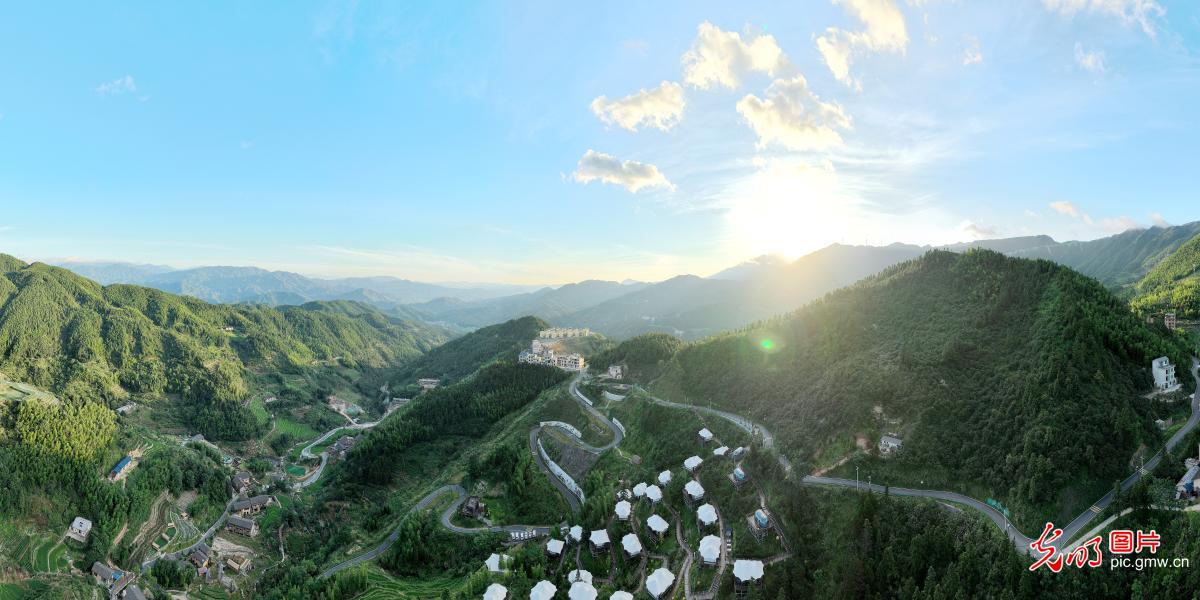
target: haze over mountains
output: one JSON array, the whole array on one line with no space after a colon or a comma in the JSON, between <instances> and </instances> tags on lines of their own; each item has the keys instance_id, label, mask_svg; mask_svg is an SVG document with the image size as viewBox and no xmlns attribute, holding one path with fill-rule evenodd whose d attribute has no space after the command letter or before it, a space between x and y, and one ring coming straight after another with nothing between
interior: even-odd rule
<instances>
[{"instance_id":1,"label":"haze over mountains","mask_svg":"<svg viewBox=\"0 0 1200 600\"><path fill-rule=\"evenodd\" d=\"M1179 226L1138 229L1096 240L1059 242L1043 235L984 240L938 247L896 243L883 247L834 244L792 261L774 255L755 258L706 277L681 275L656 283L589 280L557 287L531 289L527 286L482 285L463 287L418 282L392 277L364 277L323 280L283 271L271 271L250 267L203 267L176 271L160 266L116 263L66 263L61 265L103 283L133 283L214 302L283 305L319 300L353 300L368 303L402 318L426 321L458 329L472 329L531 314L554 324L589 327L611 337L626 338L646 332L664 332L687 339L696 339L793 310L829 292L934 249L958 251L979 247L1018 257L1049 259L1094 278L1119 293L1135 284L1159 262L1200 232L1200 221Z\"/></svg>"}]
</instances>

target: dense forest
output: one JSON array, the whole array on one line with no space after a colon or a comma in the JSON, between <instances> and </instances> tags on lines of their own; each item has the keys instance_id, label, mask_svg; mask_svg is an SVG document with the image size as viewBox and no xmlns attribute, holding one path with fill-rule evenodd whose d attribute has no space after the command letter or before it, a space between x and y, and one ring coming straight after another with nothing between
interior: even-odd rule
<instances>
[{"instance_id":1,"label":"dense forest","mask_svg":"<svg viewBox=\"0 0 1200 600\"><path fill-rule=\"evenodd\" d=\"M258 433L237 403L247 395L246 375L252 370L292 371L310 367L316 362L338 360L342 365L384 368L414 358L445 339L440 329L388 318L364 305L314 303L300 307L273 308L254 305L216 305L147 288L125 285L102 286L63 269L38 263L26 264L10 256L0 255L0 367L7 376L53 391L69 403L91 400L113 405L132 395L176 394L187 403L192 423L210 438L245 439Z\"/></svg>"},{"instance_id":2,"label":"dense forest","mask_svg":"<svg viewBox=\"0 0 1200 600\"><path fill-rule=\"evenodd\" d=\"M591 367L593 371L602 371L611 365L623 365L626 370L625 376L640 381L649 381L655 379L681 346L682 342L676 337L661 333L653 333L636 336L622 342L618 345L602 352L591 358Z\"/></svg>"},{"instance_id":3,"label":"dense forest","mask_svg":"<svg viewBox=\"0 0 1200 600\"><path fill-rule=\"evenodd\" d=\"M1175 310L1180 318L1200 318L1200 234L1190 240L1154 267L1136 286L1136 295L1131 303L1134 308L1142 312L1150 312L1158 310Z\"/></svg>"},{"instance_id":4,"label":"dense forest","mask_svg":"<svg viewBox=\"0 0 1200 600\"><path fill-rule=\"evenodd\" d=\"M534 400L543 391L565 380L568 376L564 371L545 366L498 362L484 367L473 376L459 383L433 390L413 401L413 405L365 434L347 458L341 473L348 481L371 485L389 484L397 468L396 456L416 444L435 438L465 437L475 439L483 437L499 419Z\"/></svg>"},{"instance_id":5,"label":"dense forest","mask_svg":"<svg viewBox=\"0 0 1200 600\"><path fill-rule=\"evenodd\" d=\"M932 252L830 295L787 317L769 321L752 330L684 347L658 387L664 393L749 414L770 425L788 451L810 460L825 442L859 432L876 435L885 428L905 435L904 459L914 464L941 469L955 477L1009 492L1011 502L1039 509L1054 501L1061 484L1079 479L1106 484L1124 474L1127 462L1139 444L1158 445L1146 401L1139 397L1150 390L1149 362L1164 354L1177 364L1189 365L1185 342L1150 328L1096 281L1049 262L1008 258L988 250L962 253ZM890 422L882 426L874 411L877 405Z\"/></svg>"}]
</instances>

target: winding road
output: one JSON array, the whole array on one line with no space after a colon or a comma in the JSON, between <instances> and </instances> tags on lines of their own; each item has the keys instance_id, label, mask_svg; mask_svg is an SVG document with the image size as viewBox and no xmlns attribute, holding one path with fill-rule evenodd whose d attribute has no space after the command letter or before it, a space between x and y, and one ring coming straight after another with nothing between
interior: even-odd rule
<instances>
[{"instance_id":1,"label":"winding road","mask_svg":"<svg viewBox=\"0 0 1200 600\"><path fill-rule=\"evenodd\" d=\"M800 481L806 485L842 487L908 497L923 497L962 505L983 513L1011 540L1018 553L1029 555L1032 539L1021 532L998 510L974 498L950 491L916 489L868 484L840 478L806 475ZM766 427L740 415L709 407L674 402L654 397L638 386L648 401L662 406L699 412L726 420L750 434L761 436L764 448L774 453L779 463L790 476L793 469L791 462L776 446L774 437ZM440 495L451 491L457 495L455 502L441 515L441 524L449 530L464 535L494 532L533 532L539 535L548 535L552 529L548 526L513 525L476 528L466 528L454 525L450 520L466 497L466 491L459 485L445 485L426 495L406 514L425 509ZM593 416L607 425L614 438L605 446L595 447L577 440L577 446L598 454L616 447L624 437L620 429L590 403L577 387L583 375L579 374L570 382L570 395ZM1087 509L1063 529L1063 535L1052 545L1057 549L1069 548L1071 540L1114 500L1114 494L1111 490L1093 505L1097 510ZM399 537L399 526L375 548L331 567L321 574L324 579L341 570L375 558L388 549ZM535 448L542 428L539 424L529 432L530 449L536 462L575 511L579 510L579 501L546 466ZM1200 422L1200 391L1192 398L1190 419L1166 442L1166 452L1174 449ZM1161 450L1121 483L1121 490L1129 489L1158 465L1164 457ZM1191 373L1200 390L1200 359L1193 357ZM684 574L685 587L690 587L689 576ZM305 448L305 452L321 440Z\"/></svg>"}]
</instances>

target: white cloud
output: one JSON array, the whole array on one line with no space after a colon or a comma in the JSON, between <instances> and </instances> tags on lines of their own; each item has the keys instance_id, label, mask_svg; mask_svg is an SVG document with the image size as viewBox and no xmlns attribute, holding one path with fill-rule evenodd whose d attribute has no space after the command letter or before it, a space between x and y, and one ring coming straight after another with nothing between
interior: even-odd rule
<instances>
[{"instance_id":1,"label":"white cloud","mask_svg":"<svg viewBox=\"0 0 1200 600\"><path fill-rule=\"evenodd\" d=\"M1157 30L1156 21L1165 15L1166 9L1155 0L1042 0L1043 4L1048 10L1070 17L1082 12L1098 14L1117 18L1126 25L1138 25L1149 37L1155 37Z\"/></svg>"},{"instance_id":2,"label":"white cloud","mask_svg":"<svg viewBox=\"0 0 1200 600\"><path fill-rule=\"evenodd\" d=\"M980 42L975 36L967 36L967 42L963 52L963 65L968 66L983 63L983 56L980 49Z\"/></svg>"},{"instance_id":3,"label":"white cloud","mask_svg":"<svg viewBox=\"0 0 1200 600\"><path fill-rule=\"evenodd\" d=\"M1080 67L1089 72L1097 74L1101 74L1106 71L1104 51L1098 50L1085 50L1080 42L1076 42L1074 49L1074 53L1075 61Z\"/></svg>"},{"instance_id":4,"label":"white cloud","mask_svg":"<svg viewBox=\"0 0 1200 600\"><path fill-rule=\"evenodd\" d=\"M1034 218L1040 218L1040 214L1035 211L1028 209L1024 209L1024 213L1027 217Z\"/></svg>"},{"instance_id":5,"label":"white cloud","mask_svg":"<svg viewBox=\"0 0 1200 600\"><path fill-rule=\"evenodd\" d=\"M664 187L673 190L674 186L658 169L655 165L629 160L622 161L611 155L589 149L580 160L572 177L576 181L585 184L596 180L625 187L629 191L635 193L644 188Z\"/></svg>"},{"instance_id":6,"label":"white cloud","mask_svg":"<svg viewBox=\"0 0 1200 600\"><path fill-rule=\"evenodd\" d=\"M990 226L968 220L963 222L958 229L975 240L994 238L999 235L999 229L994 226Z\"/></svg>"},{"instance_id":7,"label":"white cloud","mask_svg":"<svg viewBox=\"0 0 1200 600\"><path fill-rule=\"evenodd\" d=\"M606 96L600 96L594 99L590 106L593 113L605 123L614 124L631 131L636 131L642 124L668 132L680 119L686 103L682 86L675 82L663 81L659 87L648 90L643 89L636 93L616 100L608 100Z\"/></svg>"},{"instance_id":8,"label":"white cloud","mask_svg":"<svg viewBox=\"0 0 1200 600\"><path fill-rule=\"evenodd\" d=\"M740 85L742 76L752 72L761 72L773 77L788 74L791 70L790 63L772 35L747 36L745 40L736 32L724 31L707 21L699 25L697 37L692 46L682 57L684 81L691 86L702 89L708 89L714 85L735 89Z\"/></svg>"},{"instance_id":9,"label":"white cloud","mask_svg":"<svg viewBox=\"0 0 1200 600\"><path fill-rule=\"evenodd\" d=\"M1088 223L1092 223L1092 217L1087 216L1086 212L1079 210L1079 206L1069 200L1058 200L1058 202L1050 202L1050 209L1061 215L1066 215L1073 218L1080 218Z\"/></svg>"},{"instance_id":10,"label":"white cloud","mask_svg":"<svg viewBox=\"0 0 1200 600\"><path fill-rule=\"evenodd\" d=\"M137 90L136 82L131 75L126 75L110 82L100 84L95 90L101 95L117 95L129 92L133 92Z\"/></svg>"},{"instance_id":11,"label":"white cloud","mask_svg":"<svg viewBox=\"0 0 1200 600\"><path fill-rule=\"evenodd\" d=\"M1162 214L1156 212L1151 214L1151 217L1154 227L1165 228L1173 226L1164 218Z\"/></svg>"},{"instance_id":12,"label":"white cloud","mask_svg":"<svg viewBox=\"0 0 1200 600\"><path fill-rule=\"evenodd\" d=\"M1127 216L1118 216L1120 217L1102 219L1099 225L1101 229L1108 233L1112 234L1121 233L1133 229L1143 229L1143 226L1135 220Z\"/></svg>"},{"instance_id":13,"label":"white cloud","mask_svg":"<svg viewBox=\"0 0 1200 600\"><path fill-rule=\"evenodd\" d=\"M824 34L816 39L817 47L829 69L838 80L848 85L860 87L859 83L850 75L850 68L854 55L868 52L904 54L908 43L908 35L903 15L892 0L832 0L836 4L842 5L849 14L862 23L863 31L848 31L832 27L828 28Z\"/></svg>"},{"instance_id":14,"label":"white cloud","mask_svg":"<svg viewBox=\"0 0 1200 600\"><path fill-rule=\"evenodd\" d=\"M850 118L836 102L823 102L810 90L804 77L798 75L790 79L775 80L765 91L765 100L749 93L737 103L737 110L758 136L760 147L775 141L792 150L820 149L841 144L842 139L837 130L850 128L852 124Z\"/></svg>"}]
</instances>

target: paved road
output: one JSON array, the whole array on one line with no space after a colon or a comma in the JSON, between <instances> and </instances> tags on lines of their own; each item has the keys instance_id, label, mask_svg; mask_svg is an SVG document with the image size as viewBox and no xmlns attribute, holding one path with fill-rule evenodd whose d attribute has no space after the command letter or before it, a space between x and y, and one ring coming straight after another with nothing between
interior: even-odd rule
<instances>
[{"instance_id":1,"label":"paved road","mask_svg":"<svg viewBox=\"0 0 1200 600\"><path fill-rule=\"evenodd\" d=\"M303 448L301 452L301 456L307 459L315 457L311 452L312 448L324 442L336 433L342 430L347 429L365 430L376 426L382 419L380 421L364 423L355 423L339 426L330 430ZM301 480L293 483L293 489L301 489L309 486L316 482L321 476L328 463L328 452L324 451L319 454L320 459L320 463L317 469Z\"/></svg>"},{"instance_id":2,"label":"paved road","mask_svg":"<svg viewBox=\"0 0 1200 600\"><path fill-rule=\"evenodd\" d=\"M535 426L529 433L529 449L535 463L542 472L547 476L551 483L559 492L564 497L573 513L578 513L580 510L580 502L578 498L550 469L542 457L537 445L538 439L542 430L541 426Z\"/></svg>"},{"instance_id":3,"label":"paved road","mask_svg":"<svg viewBox=\"0 0 1200 600\"><path fill-rule=\"evenodd\" d=\"M164 558L171 560L179 560L192 552L201 544L212 538L215 533L225 522L232 508L233 503L237 500L237 495L233 494L227 503L222 514L202 536L198 541L186 548L169 554L161 555L157 557L146 561L142 563L141 568L143 572L153 567L157 560Z\"/></svg>"},{"instance_id":4,"label":"paved road","mask_svg":"<svg viewBox=\"0 0 1200 600\"><path fill-rule=\"evenodd\" d=\"M649 401L659 405L686 410L696 411L726 420L750 434L761 436L763 447L768 450L774 451L780 464L787 474L791 474L793 468L791 462L783 453L776 450L774 435L765 426L756 423L745 417L729 412L705 406L673 402L652 396L638 385L637 387L640 391L644 392Z\"/></svg>"},{"instance_id":5,"label":"paved road","mask_svg":"<svg viewBox=\"0 0 1200 600\"><path fill-rule=\"evenodd\" d=\"M579 389L578 385L583 377L582 372L571 381L570 388L570 392L580 405L583 408L593 416L604 423L612 433L612 440L603 446L599 447L595 447L582 442L581 439L578 445L593 453L598 454L616 447L620 444L623 439L624 435L615 425L611 420L592 405Z\"/></svg>"}]
</instances>

